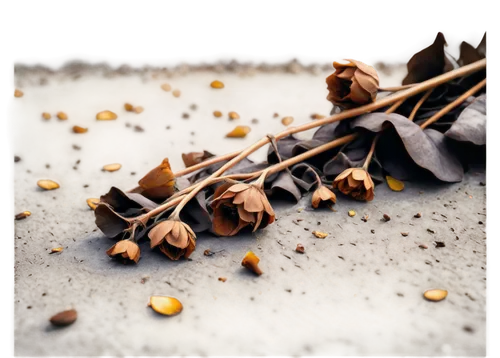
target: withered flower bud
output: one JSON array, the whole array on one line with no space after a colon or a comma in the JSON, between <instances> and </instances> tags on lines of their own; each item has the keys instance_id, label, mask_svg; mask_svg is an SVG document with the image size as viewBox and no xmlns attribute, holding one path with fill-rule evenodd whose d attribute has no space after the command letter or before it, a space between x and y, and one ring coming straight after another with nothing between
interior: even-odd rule
<instances>
[{"instance_id":1,"label":"withered flower bud","mask_svg":"<svg viewBox=\"0 0 500 358\"><path fill-rule=\"evenodd\" d=\"M335 105L345 108L352 108L373 102L375 100L379 86L379 79L376 71L374 68L359 61L348 59L348 63L344 64L333 62L335 72L327 77L326 81L329 93L327 99Z\"/></svg>"},{"instance_id":2,"label":"withered flower bud","mask_svg":"<svg viewBox=\"0 0 500 358\"><path fill-rule=\"evenodd\" d=\"M140 257L140 250L138 244L131 240L122 240L117 243L110 248L106 252L109 257L118 259L124 263L134 262L137 263Z\"/></svg>"},{"instance_id":3,"label":"withered flower bud","mask_svg":"<svg viewBox=\"0 0 500 358\"><path fill-rule=\"evenodd\" d=\"M326 203L331 202L331 204L335 204L336 202L336 195L330 190L325 186L320 184L316 190L314 192L312 196L312 200L311 201L313 208L318 208L321 203Z\"/></svg>"},{"instance_id":4,"label":"withered flower bud","mask_svg":"<svg viewBox=\"0 0 500 358\"><path fill-rule=\"evenodd\" d=\"M158 223L152 228L148 235L151 241L151 248L159 247L160 251L172 260L177 260L182 257L187 259L195 249L196 243L195 241L196 235L188 225L179 220L166 220Z\"/></svg>"},{"instance_id":5,"label":"withered flower bud","mask_svg":"<svg viewBox=\"0 0 500 358\"><path fill-rule=\"evenodd\" d=\"M370 201L374 199L374 184L369 173L364 168L349 168L336 177L333 183L333 188L336 188L344 194L349 195L357 200Z\"/></svg>"},{"instance_id":6,"label":"withered flower bud","mask_svg":"<svg viewBox=\"0 0 500 358\"><path fill-rule=\"evenodd\" d=\"M226 183L218 188L214 194L214 199L210 206L214 209L213 230L217 235L224 236L231 236L235 235L242 229L249 225L253 226L253 232L259 228L263 228L275 221L275 214L263 190L258 185L239 183Z\"/></svg>"}]
</instances>

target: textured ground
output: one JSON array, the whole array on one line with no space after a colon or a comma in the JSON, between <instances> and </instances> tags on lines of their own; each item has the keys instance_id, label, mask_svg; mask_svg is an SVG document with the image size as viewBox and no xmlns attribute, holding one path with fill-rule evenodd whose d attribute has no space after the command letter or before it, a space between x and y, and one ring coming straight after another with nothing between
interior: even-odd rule
<instances>
[{"instance_id":1,"label":"textured ground","mask_svg":"<svg viewBox=\"0 0 500 358\"><path fill-rule=\"evenodd\" d=\"M137 266L123 266L109 259L104 252L113 243L95 229L93 214L84 200L104 193L113 185L123 189L134 187L138 179L167 156L175 170L183 167L180 153L205 149L219 154L245 147L266 134L282 131L281 117L290 115L295 117L294 125L308 121L311 113L329 113L324 80L326 73L319 70L240 74L208 71L167 76L147 72L103 77L97 73L69 76L26 74L16 79L25 96L14 99L12 122L15 154L22 158L15 166L15 212L30 210L33 216L15 223L15 350L16 356L61 355L453 355L479 356L486 354L486 221L484 171L472 170L461 183L446 185L407 183L404 192L391 192L384 184L377 186L375 201L362 204L339 196L335 211L310 211L310 197L305 197L297 204L276 203L277 222L256 234L227 238L200 235L191 261L171 262L142 244L142 258ZM146 306L150 295L172 295L185 305L182 313L174 317L161 317ZM72 326L53 330L47 318L67 308L75 308L80 316ZM261 259L262 276L256 278L239 265L246 251L253 250ZM244 139L224 139L224 135L237 124L251 125L253 131ZM431 287L449 290L446 300L435 303L422 299L422 293ZM60 182L61 189L42 192L36 185L37 180L47 178ZM97 122L94 114L107 108L118 113L117 121ZM41 120L41 112L67 112L69 120ZM123 111L125 101L146 108L140 115ZM121 162L122 170L113 173L101 172L103 164ZM159 88L165 82L182 91L179 99ZM404 75L398 72L382 79L382 85L394 85ZM73 134L70 129L74 124L90 128L87 134ZM221 90L212 90L208 84L218 78L227 86ZM237 111L242 118L230 123L226 112ZM326 239L316 239L312 234L313 229L329 233ZM304 255L293 252L298 242L307 248ZM221 252L207 258L202 252L208 248ZM51 247L65 247L61 254L49 254ZM216 120L211 112L221 110L225 116ZM384 212L392 217L388 223L381 220ZM351 218L346 213L353 208L358 214ZM262 159L263 151L258 151L253 158ZM445 247L436 247L434 241L444 242ZM366 214L370 217L366 223L360 219ZM220 276L227 277L227 282L217 281ZM144 132L133 129L138 124ZM418 211L423 218L413 218Z\"/></svg>"}]
</instances>

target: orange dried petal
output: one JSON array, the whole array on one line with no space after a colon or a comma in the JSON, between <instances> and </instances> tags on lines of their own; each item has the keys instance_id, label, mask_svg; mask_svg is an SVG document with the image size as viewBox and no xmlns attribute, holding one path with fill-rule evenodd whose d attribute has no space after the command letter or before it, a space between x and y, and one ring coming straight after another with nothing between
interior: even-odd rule
<instances>
[{"instance_id":1,"label":"orange dried petal","mask_svg":"<svg viewBox=\"0 0 500 358\"><path fill-rule=\"evenodd\" d=\"M51 118L51 114L46 112L43 112L42 114L42 118L46 120L52 119Z\"/></svg>"},{"instance_id":2,"label":"orange dried petal","mask_svg":"<svg viewBox=\"0 0 500 358\"><path fill-rule=\"evenodd\" d=\"M59 120L67 120L68 118L67 114L63 112L58 112L56 115Z\"/></svg>"},{"instance_id":3,"label":"orange dried petal","mask_svg":"<svg viewBox=\"0 0 500 358\"><path fill-rule=\"evenodd\" d=\"M52 190L57 189L61 186L59 184L52 180L48 179L42 179L37 182L37 185L41 188L47 190Z\"/></svg>"},{"instance_id":4,"label":"orange dried petal","mask_svg":"<svg viewBox=\"0 0 500 358\"><path fill-rule=\"evenodd\" d=\"M129 103L125 103L124 106L125 110L129 112L132 112L134 110L134 106L133 105Z\"/></svg>"},{"instance_id":5,"label":"orange dried petal","mask_svg":"<svg viewBox=\"0 0 500 358\"><path fill-rule=\"evenodd\" d=\"M95 210L100 201L100 199L98 198L88 198L86 201L88 206L93 210Z\"/></svg>"},{"instance_id":6,"label":"orange dried petal","mask_svg":"<svg viewBox=\"0 0 500 358\"><path fill-rule=\"evenodd\" d=\"M349 210L348 213L348 214L350 217L354 217L356 214L357 213L353 210Z\"/></svg>"},{"instance_id":7,"label":"orange dried petal","mask_svg":"<svg viewBox=\"0 0 500 358\"><path fill-rule=\"evenodd\" d=\"M177 98L180 97L181 93L180 90L176 89L172 91L173 96Z\"/></svg>"},{"instance_id":8,"label":"orange dried petal","mask_svg":"<svg viewBox=\"0 0 500 358\"><path fill-rule=\"evenodd\" d=\"M15 220L21 220L26 218L31 215L31 212L29 211L25 211L15 215Z\"/></svg>"},{"instance_id":9,"label":"orange dried petal","mask_svg":"<svg viewBox=\"0 0 500 358\"><path fill-rule=\"evenodd\" d=\"M63 251L63 247L59 247L55 248L52 248L50 253L52 254L53 253L58 253Z\"/></svg>"},{"instance_id":10,"label":"orange dried petal","mask_svg":"<svg viewBox=\"0 0 500 358\"><path fill-rule=\"evenodd\" d=\"M88 130L88 128L84 128L79 126L73 126L72 130L73 130L74 133L78 133L78 134L82 133L86 133Z\"/></svg>"},{"instance_id":11,"label":"orange dried petal","mask_svg":"<svg viewBox=\"0 0 500 358\"><path fill-rule=\"evenodd\" d=\"M106 110L98 113L97 112L96 119L99 120L113 120L117 119L117 115L115 113L108 110Z\"/></svg>"},{"instance_id":12,"label":"orange dried petal","mask_svg":"<svg viewBox=\"0 0 500 358\"><path fill-rule=\"evenodd\" d=\"M431 289L426 291L425 291L423 295L425 299L429 300L430 301L436 301L434 302L440 301L446 298L448 293L448 291L440 289Z\"/></svg>"},{"instance_id":13,"label":"orange dried petal","mask_svg":"<svg viewBox=\"0 0 500 358\"><path fill-rule=\"evenodd\" d=\"M258 265L258 264L261 260L251 251L248 251L243 259L241 265L254 272L256 274L261 276L262 272Z\"/></svg>"},{"instance_id":14,"label":"orange dried petal","mask_svg":"<svg viewBox=\"0 0 500 358\"><path fill-rule=\"evenodd\" d=\"M390 176L386 176L387 183L390 189L398 192L403 190L404 188L404 183Z\"/></svg>"},{"instance_id":15,"label":"orange dried petal","mask_svg":"<svg viewBox=\"0 0 500 358\"><path fill-rule=\"evenodd\" d=\"M217 110L213 112L214 117L218 118L222 117L222 112Z\"/></svg>"},{"instance_id":16,"label":"orange dried petal","mask_svg":"<svg viewBox=\"0 0 500 358\"><path fill-rule=\"evenodd\" d=\"M161 89L167 92L171 90L171 86L167 83L165 83L161 85Z\"/></svg>"},{"instance_id":17,"label":"orange dried petal","mask_svg":"<svg viewBox=\"0 0 500 358\"><path fill-rule=\"evenodd\" d=\"M227 134L226 133L226 137L231 138L244 138L251 130L251 128L247 126L236 126L232 131Z\"/></svg>"},{"instance_id":18,"label":"orange dried petal","mask_svg":"<svg viewBox=\"0 0 500 358\"><path fill-rule=\"evenodd\" d=\"M313 231L312 234L316 236L318 238L323 239L327 237L328 235L329 234L324 232L318 231Z\"/></svg>"},{"instance_id":19,"label":"orange dried petal","mask_svg":"<svg viewBox=\"0 0 500 358\"><path fill-rule=\"evenodd\" d=\"M232 111L228 113L229 119L232 120L238 119L240 118L239 114L233 111Z\"/></svg>"},{"instance_id":20,"label":"orange dried petal","mask_svg":"<svg viewBox=\"0 0 500 358\"><path fill-rule=\"evenodd\" d=\"M14 94L14 96L18 98L23 96L24 93L21 90L15 89Z\"/></svg>"},{"instance_id":21,"label":"orange dried petal","mask_svg":"<svg viewBox=\"0 0 500 358\"><path fill-rule=\"evenodd\" d=\"M215 89L220 89L224 88L224 83L220 81L216 80L212 81L214 82L211 82L210 86Z\"/></svg>"},{"instance_id":22,"label":"orange dried petal","mask_svg":"<svg viewBox=\"0 0 500 358\"><path fill-rule=\"evenodd\" d=\"M108 164L103 166L102 170L104 171L113 172L119 170L122 166L122 165L118 163L114 163L112 164Z\"/></svg>"},{"instance_id":23,"label":"orange dried petal","mask_svg":"<svg viewBox=\"0 0 500 358\"><path fill-rule=\"evenodd\" d=\"M182 303L177 299L173 297L165 296L150 296L150 300L148 305L155 311L160 314L169 316L177 314L181 312L183 308Z\"/></svg>"},{"instance_id":24,"label":"orange dried petal","mask_svg":"<svg viewBox=\"0 0 500 358\"><path fill-rule=\"evenodd\" d=\"M295 119L291 116L287 116L283 118L282 119L281 121L283 125L287 126L291 124L294 120Z\"/></svg>"}]
</instances>

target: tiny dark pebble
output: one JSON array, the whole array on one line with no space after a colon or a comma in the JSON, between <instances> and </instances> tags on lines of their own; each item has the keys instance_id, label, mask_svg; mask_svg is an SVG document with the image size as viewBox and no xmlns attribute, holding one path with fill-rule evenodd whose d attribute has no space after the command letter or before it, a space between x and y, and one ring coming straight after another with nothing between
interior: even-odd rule
<instances>
[{"instance_id":1,"label":"tiny dark pebble","mask_svg":"<svg viewBox=\"0 0 500 358\"><path fill-rule=\"evenodd\" d=\"M89 186L90 185L86 184L82 186L85 188L88 188Z\"/></svg>"},{"instance_id":2,"label":"tiny dark pebble","mask_svg":"<svg viewBox=\"0 0 500 358\"><path fill-rule=\"evenodd\" d=\"M255 118L251 120L252 125L253 124L257 124L259 122L258 119Z\"/></svg>"},{"instance_id":3,"label":"tiny dark pebble","mask_svg":"<svg viewBox=\"0 0 500 358\"><path fill-rule=\"evenodd\" d=\"M73 144L72 147L74 150L79 150L82 148L80 146L76 145Z\"/></svg>"},{"instance_id":4,"label":"tiny dark pebble","mask_svg":"<svg viewBox=\"0 0 500 358\"><path fill-rule=\"evenodd\" d=\"M191 104L190 107L190 109L194 111L195 110L199 107L195 104Z\"/></svg>"},{"instance_id":5,"label":"tiny dark pebble","mask_svg":"<svg viewBox=\"0 0 500 358\"><path fill-rule=\"evenodd\" d=\"M279 117L279 114L278 113L274 113L273 116L273 118L275 118Z\"/></svg>"},{"instance_id":6,"label":"tiny dark pebble","mask_svg":"<svg viewBox=\"0 0 500 358\"><path fill-rule=\"evenodd\" d=\"M22 160L21 159L19 156L14 156L14 162L16 162L16 163Z\"/></svg>"},{"instance_id":7,"label":"tiny dark pebble","mask_svg":"<svg viewBox=\"0 0 500 358\"><path fill-rule=\"evenodd\" d=\"M414 215L414 218L421 218L422 216L422 214L420 213L418 213Z\"/></svg>"},{"instance_id":8,"label":"tiny dark pebble","mask_svg":"<svg viewBox=\"0 0 500 358\"><path fill-rule=\"evenodd\" d=\"M46 164L45 166L48 170L50 168L50 164Z\"/></svg>"},{"instance_id":9,"label":"tiny dark pebble","mask_svg":"<svg viewBox=\"0 0 500 358\"><path fill-rule=\"evenodd\" d=\"M436 232L433 230L428 228L427 231L430 233L434 234Z\"/></svg>"},{"instance_id":10,"label":"tiny dark pebble","mask_svg":"<svg viewBox=\"0 0 500 358\"><path fill-rule=\"evenodd\" d=\"M371 233L374 234L375 234L375 230L373 229L371 229Z\"/></svg>"},{"instance_id":11,"label":"tiny dark pebble","mask_svg":"<svg viewBox=\"0 0 500 358\"><path fill-rule=\"evenodd\" d=\"M305 231L309 231L309 228L304 228Z\"/></svg>"},{"instance_id":12,"label":"tiny dark pebble","mask_svg":"<svg viewBox=\"0 0 500 358\"><path fill-rule=\"evenodd\" d=\"M132 176L137 174L135 173L137 172L131 172L130 175L132 175Z\"/></svg>"},{"instance_id":13,"label":"tiny dark pebble","mask_svg":"<svg viewBox=\"0 0 500 358\"><path fill-rule=\"evenodd\" d=\"M212 256L214 253L209 249L205 249L207 250L204 250L203 254L205 255L203 256Z\"/></svg>"},{"instance_id":14,"label":"tiny dark pebble","mask_svg":"<svg viewBox=\"0 0 500 358\"><path fill-rule=\"evenodd\" d=\"M144 132L144 130L141 126L138 125L134 126L135 133L136 132Z\"/></svg>"},{"instance_id":15,"label":"tiny dark pebble","mask_svg":"<svg viewBox=\"0 0 500 358\"><path fill-rule=\"evenodd\" d=\"M383 214L383 218L385 222L386 220L386 222L391 220L390 216L387 214Z\"/></svg>"},{"instance_id":16,"label":"tiny dark pebble","mask_svg":"<svg viewBox=\"0 0 500 358\"><path fill-rule=\"evenodd\" d=\"M81 160L79 158L76 162L76 165L80 164Z\"/></svg>"},{"instance_id":17,"label":"tiny dark pebble","mask_svg":"<svg viewBox=\"0 0 500 358\"><path fill-rule=\"evenodd\" d=\"M131 124L129 123L125 123L125 127L130 128L131 126Z\"/></svg>"},{"instance_id":18,"label":"tiny dark pebble","mask_svg":"<svg viewBox=\"0 0 500 358\"><path fill-rule=\"evenodd\" d=\"M366 215L361 218L361 219L363 222L367 222L369 217L370 216Z\"/></svg>"},{"instance_id":19,"label":"tiny dark pebble","mask_svg":"<svg viewBox=\"0 0 500 358\"><path fill-rule=\"evenodd\" d=\"M190 117L188 113L183 113L182 116L183 119L188 119Z\"/></svg>"},{"instance_id":20,"label":"tiny dark pebble","mask_svg":"<svg viewBox=\"0 0 500 358\"><path fill-rule=\"evenodd\" d=\"M171 129L171 126L169 125L167 126L166 127L167 130Z\"/></svg>"},{"instance_id":21,"label":"tiny dark pebble","mask_svg":"<svg viewBox=\"0 0 500 358\"><path fill-rule=\"evenodd\" d=\"M192 135L195 135L195 132L193 131L189 133Z\"/></svg>"},{"instance_id":22,"label":"tiny dark pebble","mask_svg":"<svg viewBox=\"0 0 500 358\"><path fill-rule=\"evenodd\" d=\"M302 254L305 252L305 249L303 245L299 243L296 248L295 251Z\"/></svg>"},{"instance_id":23,"label":"tiny dark pebble","mask_svg":"<svg viewBox=\"0 0 500 358\"><path fill-rule=\"evenodd\" d=\"M424 249L428 249L428 246L424 244L420 244L419 247L419 248Z\"/></svg>"},{"instance_id":24,"label":"tiny dark pebble","mask_svg":"<svg viewBox=\"0 0 500 358\"><path fill-rule=\"evenodd\" d=\"M436 248L445 247L445 243L444 242L436 241L434 243L436 247Z\"/></svg>"},{"instance_id":25,"label":"tiny dark pebble","mask_svg":"<svg viewBox=\"0 0 500 358\"><path fill-rule=\"evenodd\" d=\"M73 169L75 170L79 169L75 166L73 166Z\"/></svg>"},{"instance_id":26,"label":"tiny dark pebble","mask_svg":"<svg viewBox=\"0 0 500 358\"><path fill-rule=\"evenodd\" d=\"M482 221L478 221L478 224L482 225L484 223Z\"/></svg>"},{"instance_id":27,"label":"tiny dark pebble","mask_svg":"<svg viewBox=\"0 0 500 358\"><path fill-rule=\"evenodd\" d=\"M482 186L486 186L486 184L487 183L483 182L478 183Z\"/></svg>"},{"instance_id":28,"label":"tiny dark pebble","mask_svg":"<svg viewBox=\"0 0 500 358\"><path fill-rule=\"evenodd\" d=\"M53 325L58 326L66 326L71 324L75 322L77 318L77 314L76 310L72 309L73 310L69 310L61 312L57 314L50 318L50 321Z\"/></svg>"},{"instance_id":29,"label":"tiny dark pebble","mask_svg":"<svg viewBox=\"0 0 500 358\"><path fill-rule=\"evenodd\" d=\"M405 237L406 237L410 234L407 232L401 232L401 235Z\"/></svg>"},{"instance_id":30,"label":"tiny dark pebble","mask_svg":"<svg viewBox=\"0 0 500 358\"><path fill-rule=\"evenodd\" d=\"M474 332L474 329L472 327L468 326L464 326L463 329L463 330L467 332L472 333Z\"/></svg>"}]
</instances>

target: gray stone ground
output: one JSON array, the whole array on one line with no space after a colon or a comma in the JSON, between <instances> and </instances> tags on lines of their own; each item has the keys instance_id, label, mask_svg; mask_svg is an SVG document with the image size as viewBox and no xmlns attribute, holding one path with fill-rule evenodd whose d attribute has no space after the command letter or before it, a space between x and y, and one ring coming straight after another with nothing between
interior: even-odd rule
<instances>
[{"instance_id":1,"label":"gray stone ground","mask_svg":"<svg viewBox=\"0 0 500 358\"><path fill-rule=\"evenodd\" d=\"M360 204L339 195L335 213L327 209L312 212L308 195L297 204L275 203L278 222L259 232L225 239L201 234L191 261L172 262L142 244L142 258L137 266L123 266L109 259L104 252L114 243L96 230L93 213L84 200L104 193L113 185L125 189L135 186L138 179L167 156L175 169L183 168L180 153L205 149L219 154L245 147L267 133L282 131L281 116L294 115L294 125L308 121L310 113L329 113L324 80L327 72L233 74L205 71L167 77L146 73L106 78L91 73L75 79L51 75L45 85L39 85L36 74L16 78L25 95L13 104L12 128L15 154L23 159L15 165L15 212L30 210L33 216L15 223L15 350L16 356L63 355L419 355L484 356L486 352L486 220L484 170L471 170L461 183L446 185L407 183L404 192L392 192L383 184L377 186L375 201ZM174 317L161 317L146 306L150 295L176 296L185 306L182 313ZM72 326L54 330L47 320L55 313L74 307L80 316ZM259 255L264 275L255 277L240 266L241 259L249 249ZM236 123L250 125L253 129L247 138L231 140L222 138ZM448 298L438 303L425 301L421 294L430 287L449 290ZM59 181L61 189L42 192L35 183L44 177ZM116 111L117 121L95 122L95 113L105 109ZM65 111L70 119L43 121L39 115L43 112ZM122 109L125 101L146 108L142 114L127 113ZM164 81L183 92L179 99L159 88ZM403 77L401 71L382 78L382 85L394 85ZM115 162L123 164L122 170L109 174L100 170L103 165ZM208 83L218 78L227 85L223 90L212 90ZM89 133L77 135L69 131L74 124L89 128ZM225 115L232 110L239 112L241 119L230 123ZM311 235L313 230L328 232L328 237L320 240ZM202 254L206 248L223 251L209 258ZM298 242L307 248L304 256L293 251ZM215 109L223 111L225 117L216 120L211 113ZM49 254L51 248L64 246L63 253ZM384 212L391 216L390 222L380 221ZM353 208L358 214L351 219L346 213ZM140 125L145 132L134 132L134 125ZM435 247L434 241L445 242L445 247ZM258 118L259 124L251 124L251 118ZM419 211L423 216L419 219L412 217ZM227 277L227 282L217 281L220 276ZM262 150L253 157L261 160ZM368 223L360 220L367 213ZM428 249L418 248L422 242Z\"/></svg>"}]
</instances>

